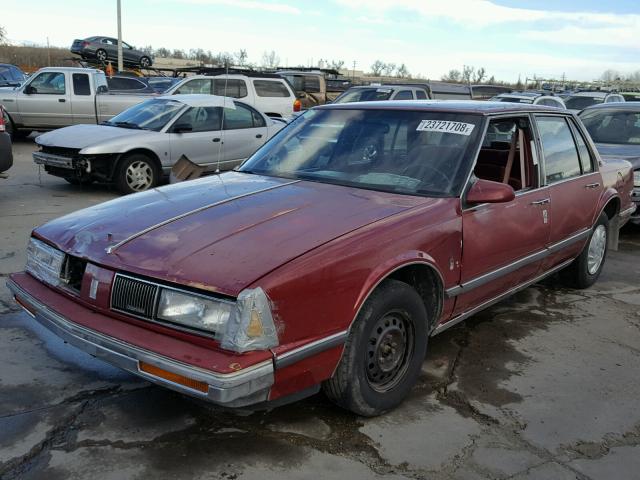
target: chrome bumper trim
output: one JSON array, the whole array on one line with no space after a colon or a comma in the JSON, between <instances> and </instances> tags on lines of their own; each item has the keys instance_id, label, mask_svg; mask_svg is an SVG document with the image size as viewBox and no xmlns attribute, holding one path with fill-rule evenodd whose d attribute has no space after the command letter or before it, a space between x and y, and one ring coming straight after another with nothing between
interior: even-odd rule
<instances>
[{"instance_id":1,"label":"chrome bumper trim","mask_svg":"<svg viewBox=\"0 0 640 480\"><path fill-rule=\"evenodd\" d=\"M52 166L60 168L70 169L74 169L73 162L72 158L39 152L33 152L32 155L33 159L36 164Z\"/></svg>"},{"instance_id":2,"label":"chrome bumper trim","mask_svg":"<svg viewBox=\"0 0 640 480\"><path fill-rule=\"evenodd\" d=\"M154 383L186 394L226 406L243 406L268 400L269 391L274 382L274 361L268 360L239 371L226 374L216 373L186 364L135 346L109 336L94 331L70 321L49 308L27 292L13 281L8 279L7 286L18 302L36 321L68 343L98 358ZM174 373L206 383L209 387L206 393L142 372L138 366L141 361Z\"/></svg>"}]
</instances>

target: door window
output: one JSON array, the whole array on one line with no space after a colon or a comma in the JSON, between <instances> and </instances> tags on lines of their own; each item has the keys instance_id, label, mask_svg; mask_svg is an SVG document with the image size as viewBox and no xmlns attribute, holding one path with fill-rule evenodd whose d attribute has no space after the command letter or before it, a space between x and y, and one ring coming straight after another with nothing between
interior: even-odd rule
<instances>
[{"instance_id":1,"label":"door window","mask_svg":"<svg viewBox=\"0 0 640 480\"><path fill-rule=\"evenodd\" d=\"M537 117L537 122L544 155L546 171L546 178L548 183L552 183L581 175L581 166L579 157L573 137L567 121L564 117Z\"/></svg>"},{"instance_id":2,"label":"door window","mask_svg":"<svg viewBox=\"0 0 640 480\"><path fill-rule=\"evenodd\" d=\"M310 75L306 75L304 78L305 87L305 91L309 93L321 93L320 78L316 76Z\"/></svg>"},{"instance_id":3,"label":"door window","mask_svg":"<svg viewBox=\"0 0 640 480\"><path fill-rule=\"evenodd\" d=\"M413 95L411 90L402 90L398 92L394 98L394 100L411 100L413 99Z\"/></svg>"},{"instance_id":4,"label":"door window","mask_svg":"<svg viewBox=\"0 0 640 480\"><path fill-rule=\"evenodd\" d=\"M36 89L35 93L40 94L46 94L63 95L66 93L65 84L65 78L63 73L59 72L43 72L36 77L30 84L30 86Z\"/></svg>"},{"instance_id":5,"label":"door window","mask_svg":"<svg viewBox=\"0 0 640 480\"><path fill-rule=\"evenodd\" d=\"M175 94L211 94L211 79L195 79L185 83L177 90L176 90Z\"/></svg>"},{"instance_id":6,"label":"door window","mask_svg":"<svg viewBox=\"0 0 640 480\"><path fill-rule=\"evenodd\" d=\"M531 147L532 133L529 117L512 117L491 120L488 126L486 135L479 153L474 171L475 176L482 179L509 184L516 191L525 190L537 186L537 170L535 166L534 153Z\"/></svg>"},{"instance_id":7,"label":"door window","mask_svg":"<svg viewBox=\"0 0 640 480\"><path fill-rule=\"evenodd\" d=\"M426 99L428 98L425 91L421 90L416 90L415 94L417 99Z\"/></svg>"},{"instance_id":8,"label":"door window","mask_svg":"<svg viewBox=\"0 0 640 480\"><path fill-rule=\"evenodd\" d=\"M235 98L241 98L246 97L248 93L245 81L240 79L215 79L213 82L213 94L216 95L225 96Z\"/></svg>"},{"instance_id":9,"label":"door window","mask_svg":"<svg viewBox=\"0 0 640 480\"><path fill-rule=\"evenodd\" d=\"M571 121L572 125L572 129L574 133L579 155L581 165L583 173L589 173L594 171L593 163L593 159L584 139L584 138L578 129L573 121Z\"/></svg>"},{"instance_id":10,"label":"door window","mask_svg":"<svg viewBox=\"0 0 640 480\"><path fill-rule=\"evenodd\" d=\"M227 130L254 128L254 116L252 110L243 105L236 103L236 109L225 109L224 114L224 129Z\"/></svg>"},{"instance_id":11,"label":"door window","mask_svg":"<svg viewBox=\"0 0 640 480\"><path fill-rule=\"evenodd\" d=\"M173 128L177 126L189 125L192 128L191 133L200 132L219 131L221 128L221 107L192 107L182 114L178 120L174 123Z\"/></svg>"},{"instance_id":12,"label":"door window","mask_svg":"<svg viewBox=\"0 0 640 480\"><path fill-rule=\"evenodd\" d=\"M73 84L73 90L75 95L79 95L86 96L91 95L91 92L89 80L89 75L83 74L74 73L72 76Z\"/></svg>"},{"instance_id":13,"label":"door window","mask_svg":"<svg viewBox=\"0 0 640 480\"><path fill-rule=\"evenodd\" d=\"M261 97L290 97L290 92L286 87L283 82L279 81L259 80L254 80L253 83L256 90L257 95Z\"/></svg>"}]
</instances>

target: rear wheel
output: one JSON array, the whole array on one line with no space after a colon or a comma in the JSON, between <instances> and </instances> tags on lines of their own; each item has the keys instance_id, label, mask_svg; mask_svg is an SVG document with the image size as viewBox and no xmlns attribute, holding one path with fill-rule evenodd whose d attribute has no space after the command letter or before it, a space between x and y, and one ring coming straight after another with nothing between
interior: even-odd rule
<instances>
[{"instance_id":1,"label":"rear wheel","mask_svg":"<svg viewBox=\"0 0 640 480\"><path fill-rule=\"evenodd\" d=\"M140 59L140 67L145 68L147 68L151 66L151 59L145 56Z\"/></svg>"},{"instance_id":2,"label":"rear wheel","mask_svg":"<svg viewBox=\"0 0 640 480\"><path fill-rule=\"evenodd\" d=\"M98 61L105 62L107 59L107 52L103 49L98 49L96 52L96 57Z\"/></svg>"},{"instance_id":3,"label":"rear wheel","mask_svg":"<svg viewBox=\"0 0 640 480\"><path fill-rule=\"evenodd\" d=\"M340 362L333 377L323 385L326 395L338 405L362 416L373 416L381 414L395 407L405 399L418 377L426 352L428 336L428 326L426 309L421 297L409 284L388 278L377 288L366 301L353 325Z\"/></svg>"},{"instance_id":4,"label":"rear wheel","mask_svg":"<svg viewBox=\"0 0 640 480\"><path fill-rule=\"evenodd\" d=\"M567 286L580 289L588 288L596 282L603 269L608 249L609 220L605 213L601 214L593 228L589 240L580 255L575 259L573 263L562 272L562 277Z\"/></svg>"},{"instance_id":5,"label":"rear wheel","mask_svg":"<svg viewBox=\"0 0 640 480\"><path fill-rule=\"evenodd\" d=\"M117 169L115 179L118 188L122 193L126 194L144 191L155 187L159 182L159 172L154 161L149 156L142 154L133 154L122 159Z\"/></svg>"}]
</instances>

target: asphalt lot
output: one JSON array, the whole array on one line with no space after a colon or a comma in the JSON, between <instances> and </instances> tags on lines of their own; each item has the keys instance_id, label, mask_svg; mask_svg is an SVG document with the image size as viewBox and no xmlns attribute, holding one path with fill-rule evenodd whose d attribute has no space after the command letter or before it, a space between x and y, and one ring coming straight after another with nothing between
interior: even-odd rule
<instances>
[{"instance_id":1,"label":"asphalt lot","mask_svg":"<svg viewBox=\"0 0 640 480\"><path fill-rule=\"evenodd\" d=\"M610 252L601 280L589 290L579 291L558 288L553 279L530 288L432 339L420 381L409 400L395 411L375 419L360 419L331 405L322 395L268 412L231 412L209 407L137 379L69 347L33 323L10 299L3 277L22 269L29 230L50 218L118 196L114 189L102 186L76 187L38 171L31 159L32 139L14 144L15 163L8 180L0 180L0 479L97 479L162 478L183 479L404 479L632 479L640 476L640 381L640 229L625 228L619 252Z\"/></svg>"}]
</instances>

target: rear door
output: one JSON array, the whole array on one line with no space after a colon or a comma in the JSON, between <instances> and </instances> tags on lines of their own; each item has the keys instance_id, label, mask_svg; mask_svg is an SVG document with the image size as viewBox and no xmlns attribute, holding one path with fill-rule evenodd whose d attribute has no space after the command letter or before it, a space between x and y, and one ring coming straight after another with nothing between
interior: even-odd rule
<instances>
[{"instance_id":1,"label":"rear door","mask_svg":"<svg viewBox=\"0 0 640 480\"><path fill-rule=\"evenodd\" d=\"M94 98L95 93L92 89L92 82L89 74L85 73L71 73L71 81L72 93L71 102L72 118L73 124L85 124L96 123L95 107Z\"/></svg>"},{"instance_id":2,"label":"rear door","mask_svg":"<svg viewBox=\"0 0 640 480\"><path fill-rule=\"evenodd\" d=\"M221 129L221 121L222 109L218 107L190 107L171 125L168 132L171 149L171 163L174 163L183 155L196 164L203 165L214 164L219 156L222 144ZM190 127L191 131L178 132L179 127Z\"/></svg>"},{"instance_id":3,"label":"rear door","mask_svg":"<svg viewBox=\"0 0 640 480\"><path fill-rule=\"evenodd\" d=\"M408 89L402 89L404 90L399 90L394 96L391 100L413 100L414 98L412 90Z\"/></svg>"},{"instance_id":4,"label":"rear door","mask_svg":"<svg viewBox=\"0 0 640 480\"><path fill-rule=\"evenodd\" d=\"M550 192L550 230L549 244L552 254L543 261L543 269L548 269L579 254L589 236L602 187L602 179L594 164L595 157L590 150L581 132L571 117L559 116L536 115L536 123L539 134L544 163L545 180Z\"/></svg>"},{"instance_id":5,"label":"rear door","mask_svg":"<svg viewBox=\"0 0 640 480\"><path fill-rule=\"evenodd\" d=\"M37 74L21 88L17 96L18 110L22 119L22 124L26 127L45 127L45 128L66 126L72 124L71 103L71 91L67 77L64 71L47 70ZM30 94L25 93L28 86L34 89Z\"/></svg>"},{"instance_id":6,"label":"rear door","mask_svg":"<svg viewBox=\"0 0 640 480\"><path fill-rule=\"evenodd\" d=\"M254 109L239 102L235 102L236 109L224 109L223 133L224 145L223 143L224 161L225 169L233 168L239 164L255 152L258 148L264 144L268 136L268 130L265 119Z\"/></svg>"},{"instance_id":7,"label":"rear door","mask_svg":"<svg viewBox=\"0 0 640 480\"><path fill-rule=\"evenodd\" d=\"M461 285L458 289L455 314L466 312L522 283L535 278L540 269L542 254L548 241L550 230L548 215L549 190L540 181L538 154L532 142L534 135L529 115L496 118L490 122L474 170L474 177L509 184L515 189L516 198L509 203L483 204L463 209L463 233L461 277Z\"/></svg>"}]
</instances>

